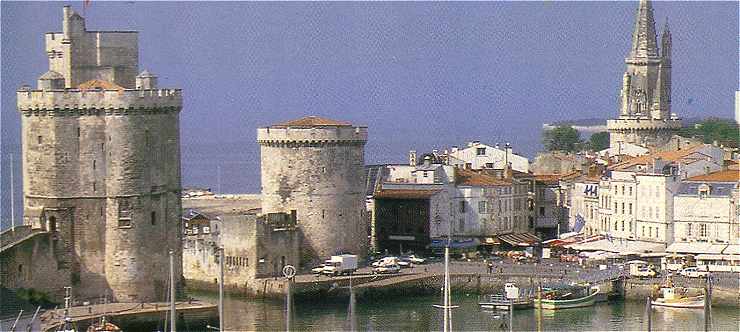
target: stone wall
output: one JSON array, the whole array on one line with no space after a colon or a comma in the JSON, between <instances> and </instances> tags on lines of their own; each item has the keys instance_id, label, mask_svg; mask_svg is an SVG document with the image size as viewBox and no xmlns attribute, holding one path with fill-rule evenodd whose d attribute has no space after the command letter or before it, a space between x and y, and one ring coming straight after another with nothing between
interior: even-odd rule
<instances>
[{"instance_id":1,"label":"stone wall","mask_svg":"<svg viewBox=\"0 0 740 332\"><path fill-rule=\"evenodd\" d=\"M321 261L338 252L349 252L365 256L367 249L367 214L365 210L365 196L364 147L367 137L366 127L318 127L314 128L258 128L258 141L261 146L262 212L296 212L298 225L303 235L301 267L304 267Z\"/></svg>"}]
</instances>

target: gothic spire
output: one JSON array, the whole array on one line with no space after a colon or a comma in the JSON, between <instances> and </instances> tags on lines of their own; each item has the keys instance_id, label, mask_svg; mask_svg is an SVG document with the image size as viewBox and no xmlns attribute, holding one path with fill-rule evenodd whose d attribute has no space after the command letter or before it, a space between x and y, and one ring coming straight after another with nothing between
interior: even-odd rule
<instances>
[{"instance_id":1,"label":"gothic spire","mask_svg":"<svg viewBox=\"0 0 740 332\"><path fill-rule=\"evenodd\" d=\"M633 32L632 41L632 45L629 56L631 58L637 58L654 57L658 56L657 40L652 6L650 0L640 0L640 2L636 17L635 27Z\"/></svg>"},{"instance_id":2,"label":"gothic spire","mask_svg":"<svg viewBox=\"0 0 740 332\"><path fill-rule=\"evenodd\" d=\"M666 18L666 22L663 31L661 39L661 51L663 58L668 59L670 59L671 55L672 42L671 33L669 27L668 21Z\"/></svg>"}]
</instances>

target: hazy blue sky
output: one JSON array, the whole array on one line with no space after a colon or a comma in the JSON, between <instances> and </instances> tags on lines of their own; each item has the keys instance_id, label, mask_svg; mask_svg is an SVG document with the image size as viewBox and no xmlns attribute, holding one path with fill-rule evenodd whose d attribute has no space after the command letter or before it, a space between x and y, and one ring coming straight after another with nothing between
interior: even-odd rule
<instances>
[{"instance_id":1,"label":"hazy blue sky","mask_svg":"<svg viewBox=\"0 0 740 332\"><path fill-rule=\"evenodd\" d=\"M428 150L435 146L460 144L473 138L492 143L510 141L516 151L532 157L539 148L541 123L574 118L611 117L617 113L617 100L638 2L569 2L377 3L112 2L93 1L85 14L89 30L140 30L140 68L159 74L161 87L182 87L186 101L181 116L184 185L217 186L216 165L222 165L222 190L230 192L259 192L259 149L255 141L255 128L276 122L313 114L369 126L370 134L366 157L367 163L405 160L408 149ZM738 87L738 2L654 2L659 31L668 16L673 36L673 111L682 116L733 116L734 92ZM61 30L62 2L2 2L2 166L3 218L7 218L8 153L19 155L19 116L15 110L15 89L25 82L35 86L36 78L48 69L42 33ZM16 183L20 186L20 171L17 167ZM81 13L81 2L71 4Z\"/></svg>"}]
</instances>

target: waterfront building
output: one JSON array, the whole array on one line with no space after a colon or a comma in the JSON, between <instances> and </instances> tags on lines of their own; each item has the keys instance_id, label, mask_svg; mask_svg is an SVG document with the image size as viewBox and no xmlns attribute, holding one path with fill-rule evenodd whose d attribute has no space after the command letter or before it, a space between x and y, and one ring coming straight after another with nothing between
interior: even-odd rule
<instances>
[{"instance_id":1,"label":"waterfront building","mask_svg":"<svg viewBox=\"0 0 740 332\"><path fill-rule=\"evenodd\" d=\"M364 146L367 141L367 127L354 126L350 123L310 116L257 129L257 141L261 148L262 209L264 213L287 213L293 215L302 235L301 250L301 267L322 261L330 256L340 253L350 253L365 256L368 248L367 217L365 209L365 197Z\"/></svg>"},{"instance_id":2,"label":"waterfront building","mask_svg":"<svg viewBox=\"0 0 740 332\"><path fill-rule=\"evenodd\" d=\"M534 176L536 180L535 195L535 208L536 212L535 231L538 236L543 239L550 239L558 237L560 232L567 232L568 209L565 206L565 197L563 189L560 184L560 180L565 175L561 174L538 174Z\"/></svg>"},{"instance_id":3,"label":"waterfront building","mask_svg":"<svg viewBox=\"0 0 740 332\"><path fill-rule=\"evenodd\" d=\"M699 254L731 254L740 255L736 248L740 243L740 230L738 226L737 203L740 179L740 172L736 170L724 170L704 175L695 176L684 181L680 186L674 198L674 224L675 234L674 242L668 247L667 252Z\"/></svg>"},{"instance_id":4,"label":"waterfront building","mask_svg":"<svg viewBox=\"0 0 740 332\"><path fill-rule=\"evenodd\" d=\"M400 248L423 250L451 235L456 240L470 247L497 242L493 238L514 234L528 234L522 238L533 241L537 239L529 233L534 232L535 220L534 175L506 169L469 169L442 164L431 155L425 155L423 163L416 165L412 156L408 165L387 165L377 172L380 179L373 197L373 206L371 233L377 244L376 250L396 250Z\"/></svg>"},{"instance_id":5,"label":"waterfront building","mask_svg":"<svg viewBox=\"0 0 740 332\"><path fill-rule=\"evenodd\" d=\"M83 17L66 5L63 10L62 32L46 32L45 39L49 70L39 77L36 89L25 86L17 90L17 108L21 115L24 194L24 226L3 233L2 268L2 286L10 288L32 288L46 293L56 300L62 300L65 286L71 286L77 299L99 298L103 293L115 301L163 301L167 297L169 277L169 250L173 251L175 258L175 280L179 285L181 273L180 192L181 187L179 117L182 106L182 95L179 89L158 88L156 76L147 71L138 74L138 33L134 31L88 31Z\"/></svg>"},{"instance_id":6,"label":"waterfront building","mask_svg":"<svg viewBox=\"0 0 740 332\"><path fill-rule=\"evenodd\" d=\"M682 126L681 121L676 115L671 113L671 98L672 36L667 22L664 26L659 47L658 43L652 6L650 0L641 0L637 11L635 25L632 35L632 44L625 62L626 68L622 80L620 99L619 114L617 118L607 121L607 126L610 137L610 148L618 148L621 143L629 143L649 147L654 147L664 144Z\"/></svg>"},{"instance_id":7,"label":"waterfront building","mask_svg":"<svg viewBox=\"0 0 740 332\"><path fill-rule=\"evenodd\" d=\"M487 145L477 141L473 141L468 143L466 147L462 148L454 147L445 155L448 164L461 168L472 169L504 169L508 167L516 171L527 173L529 172L529 160L525 157L513 153L513 147L508 143L502 148L497 144L494 146Z\"/></svg>"}]
</instances>

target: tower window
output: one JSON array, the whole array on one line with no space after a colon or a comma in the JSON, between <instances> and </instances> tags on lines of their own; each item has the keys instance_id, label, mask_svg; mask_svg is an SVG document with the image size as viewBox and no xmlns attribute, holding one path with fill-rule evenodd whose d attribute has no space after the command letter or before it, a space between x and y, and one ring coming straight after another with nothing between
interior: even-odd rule
<instances>
[{"instance_id":1,"label":"tower window","mask_svg":"<svg viewBox=\"0 0 740 332\"><path fill-rule=\"evenodd\" d=\"M94 181L92 185L93 187L93 192L97 191L96 190L96 182Z\"/></svg>"},{"instance_id":2,"label":"tower window","mask_svg":"<svg viewBox=\"0 0 740 332\"><path fill-rule=\"evenodd\" d=\"M77 128L77 137L79 138L81 135L81 130L78 126Z\"/></svg>"},{"instance_id":3,"label":"tower window","mask_svg":"<svg viewBox=\"0 0 740 332\"><path fill-rule=\"evenodd\" d=\"M37 138L37 142L38 144L42 144L42 136L39 135Z\"/></svg>"},{"instance_id":4,"label":"tower window","mask_svg":"<svg viewBox=\"0 0 740 332\"><path fill-rule=\"evenodd\" d=\"M152 225L155 225L156 223L156 212L154 211L153 210L150 214L150 220Z\"/></svg>"},{"instance_id":5,"label":"tower window","mask_svg":"<svg viewBox=\"0 0 740 332\"><path fill-rule=\"evenodd\" d=\"M105 150L105 144L104 142L100 144L101 148L101 152L104 152Z\"/></svg>"},{"instance_id":6,"label":"tower window","mask_svg":"<svg viewBox=\"0 0 740 332\"><path fill-rule=\"evenodd\" d=\"M94 171L96 168L96 160L93 160L92 167Z\"/></svg>"}]
</instances>

